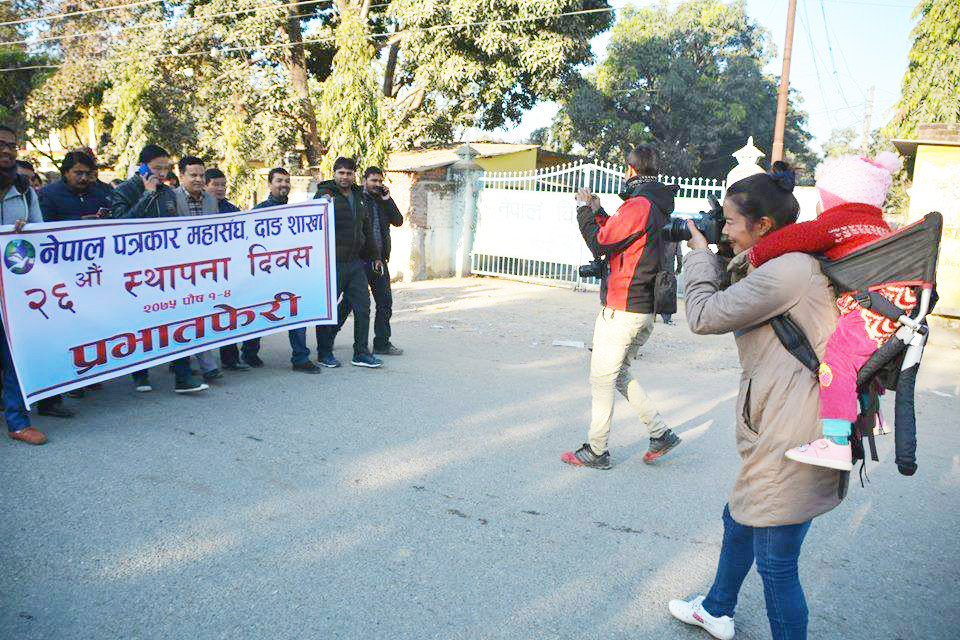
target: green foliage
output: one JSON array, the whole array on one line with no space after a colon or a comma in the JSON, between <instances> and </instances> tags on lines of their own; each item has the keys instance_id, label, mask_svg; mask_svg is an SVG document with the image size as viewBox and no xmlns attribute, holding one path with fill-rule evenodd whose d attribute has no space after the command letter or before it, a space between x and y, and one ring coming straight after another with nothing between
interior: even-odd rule
<instances>
[{"instance_id":1,"label":"green foliage","mask_svg":"<svg viewBox=\"0 0 960 640\"><path fill-rule=\"evenodd\" d=\"M15 71L0 72L0 122L21 131L27 126L25 106L32 92L42 85L50 72L42 69L26 69L22 67L36 66L48 64L48 57L32 55L16 48L0 48L0 68L20 68Z\"/></svg>"},{"instance_id":2,"label":"green foliage","mask_svg":"<svg viewBox=\"0 0 960 640\"><path fill-rule=\"evenodd\" d=\"M385 166L388 150L387 130L379 108L380 94L369 72L369 62L373 56L373 47L369 44L367 27L355 11L344 11L342 15L336 38L337 52L333 59L333 73L323 84L321 91L321 104L319 121L328 150L321 163L321 173L331 175L334 161L341 156L356 159L360 170L368 166Z\"/></svg>"},{"instance_id":3,"label":"green foliage","mask_svg":"<svg viewBox=\"0 0 960 640\"><path fill-rule=\"evenodd\" d=\"M385 162L389 142L399 147L417 139L454 140L463 126L495 128L518 118L538 100L560 98L575 79L577 66L591 62L589 39L610 25L610 12L527 21L550 14L609 6L605 0L338 0L314 1L287 7L287 0L274 0L275 8L263 0L164 0L158 3L46 22L34 35L69 38L42 43L48 57L64 65L33 90L22 114L37 139L76 125L91 111L108 125L109 140L98 152L108 161L116 159L122 173L146 141L162 144L176 154L190 152L204 157L210 165L222 165L241 191L255 167L280 165L289 152L309 147L310 119L320 117L319 139L330 147L330 155L355 155L364 164ZM51 15L100 5L89 0L15 0L0 10L22 10L30 15ZM302 32L304 61L293 59L292 37ZM447 27L476 21L488 24ZM237 164L240 157L250 161L243 167Z\"/></svg>"},{"instance_id":4,"label":"green foliage","mask_svg":"<svg viewBox=\"0 0 960 640\"><path fill-rule=\"evenodd\" d=\"M760 141L772 141L778 79L763 74L762 69L770 57L769 34L747 18L743 0L728 4L715 0L691 0L673 8L665 3L648 9L627 9L615 25L605 61L574 89L562 108L571 130L573 140L600 159L621 163L625 144L651 143L661 151L663 173L722 178L735 162L729 154L742 146L750 134ZM811 136L806 130L806 115L792 107L788 112L785 142L787 158L809 171L816 159L807 146ZM791 104L799 104L799 98L793 93Z\"/></svg>"},{"instance_id":5,"label":"green foliage","mask_svg":"<svg viewBox=\"0 0 960 640\"><path fill-rule=\"evenodd\" d=\"M918 6L914 14L919 20L913 31L914 43L909 54L909 65L902 84L902 97L895 116L884 131L892 138L914 138L921 123L960 123L960 3L956 0L923 0Z\"/></svg>"},{"instance_id":6,"label":"green foliage","mask_svg":"<svg viewBox=\"0 0 960 640\"><path fill-rule=\"evenodd\" d=\"M396 0L390 3L389 14L402 34L399 43L399 57L391 92L398 102L393 128L394 139L401 143L422 139L452 140L462 127L478 127L490 130L519 119L524 111L539 101L563 98L576 78L576 68L593 61L589 40L608 28L612 19L610 11L537 20L522 19L568 12L609 7L606 0ZM518 20L502 24L485 24L452 28L436 28L442 25L486 22L498 20Z\"/></svg>"}]
</instances>

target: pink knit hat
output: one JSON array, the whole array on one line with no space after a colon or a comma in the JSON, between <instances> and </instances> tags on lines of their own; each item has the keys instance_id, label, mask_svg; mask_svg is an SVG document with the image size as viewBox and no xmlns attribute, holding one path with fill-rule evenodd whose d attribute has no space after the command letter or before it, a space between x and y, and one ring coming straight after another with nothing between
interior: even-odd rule
<instances>
[{"instance_id":1,"label":"pink knit hat","mask_svg":"<svg viewBox=\"0 0 960 640\"><path fill-rule=\"evenodd\" d=\"M902 161L897 154L887 151L878 154L874 160L853 156L845 156L827 159L816 170L816 184L824 210L846 203L862 203L881 208L885 200L892 183L892 176L902 168Z\"/></svg>"}]
</instances>

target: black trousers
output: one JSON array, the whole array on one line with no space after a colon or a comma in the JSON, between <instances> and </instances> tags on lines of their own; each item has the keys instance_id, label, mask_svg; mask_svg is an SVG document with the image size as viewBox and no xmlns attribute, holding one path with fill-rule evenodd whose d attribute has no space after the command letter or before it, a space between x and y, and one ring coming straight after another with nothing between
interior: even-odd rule
<instances>
[{"instance_id":1,"label":"black trousers","mask_svg":"<svg viewBox=\"0 0 960 640\"><path fill-rule=\"evenodd\" d=\"M342 297L347 306L337 305L338 324L316 326L318 359L332 354L335 338L350 311L354 313L354 355L369 352L370 299L367 278L363 261L357 260L351 262L337 263L337 295Z\"/></svg>"},{"instance_id":2,"label":"black trousers","mask_svg":"<svg viewBox=\"0 0 960 640\"><path fill-rule=\"evenodd\" d=\"M373 349L384 349L390 342L391 333L390 320L392 316L392 302L391 277L386 262L383 267L383 273L379 274L375 271L371 262L365 262L365 270L370 291L375 304ZM341 329L349 312L349 304L345 297L341 302L338 311Z\"/></svg>"},{"instance_id":3,"label":"black trousers","mask_svg":"<svg viewBox=\"0 0 960 640\"><path fill-rule=\"evenodd\" d=\"M243 342L241 348L235 343L220 348L220 357L222 365L229 366L238 364L241 356L241 351L245 360L247 355L257 355L260 349L260 338L255 338Z\"/></svg>"}]
</instances>

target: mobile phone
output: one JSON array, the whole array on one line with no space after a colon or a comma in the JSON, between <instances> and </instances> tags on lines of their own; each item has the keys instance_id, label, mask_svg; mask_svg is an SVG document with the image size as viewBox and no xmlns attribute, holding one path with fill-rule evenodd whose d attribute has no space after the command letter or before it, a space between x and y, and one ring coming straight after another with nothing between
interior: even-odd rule
<instances>
[{"instance_id":1,"label":"mobile phone","mask_svg":"<svg viewBox=\"0 0 960 640\"><path fill-rule=\"evenodd\" d=\"M148 179L151 174L149 167L145 163L141 163L138 168L136 173L141 176L144 180Z\"/></svg>"}]
</instances>

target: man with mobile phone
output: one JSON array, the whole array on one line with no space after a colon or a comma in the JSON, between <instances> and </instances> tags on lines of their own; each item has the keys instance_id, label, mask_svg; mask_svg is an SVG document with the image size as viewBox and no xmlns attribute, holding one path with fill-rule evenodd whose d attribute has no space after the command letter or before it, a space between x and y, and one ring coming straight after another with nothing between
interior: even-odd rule
<instances>
[{"instance_id":1,"label":"man with mobile phone","mask_svg":"<svg viewBox=\"0 0 960 640\"><path fill-rule=\"evenodd\" d=\"M402 356L403 350L392 344L390 321L392 314L392 302L391 279L388 267L391 248L390 226L403 226L403 217L391 196L389 189L384 183L384 174L381 168L373 166L365 170L362 183L363 197L370 215L373 239L382 260L380 267L372 260L365 261L365 270L369 286L375 305L373 351L375 355ZM344 323L349 312L349 302L345 295L339 308L340 326Z\"/></svg>"},{"instance_id":2,"label":"man with mobile phone","mask_svg":"<svg viewBox=\"0 0 960 640\"><path fill-rule=\"evenodd\" d=\"M158 145L148 144L141 151L135 173L116 188L111 197L111 213L113 218L146 218L177 216L177 199L173 191L164 184L164 179L170 172L172 164L168 152Z\"/></svg>"},{"instance_id":3,"label":"man with mobile phone","mask_svg":"<svg viewBox=\"0 0 960 640\"><path fill-rule=\"evenodd\" d=\"M65 155L60 167L62 180L50 183L39 191L39 199L42 213L45 221L96 220L110 217L110 204L107 191L93 188L96 182L96 169L95 160L83 151L71 151Z\"/></svg>"},{"instance_id":4,"label":"man with mobile phone","mask_svg":"<svg viewBox=\"0 0 960 640\"><path fill-rule=\"evenodd\" d=\"M162 180L171 170L171 162L168 151L157 145L148 143L141 151L136 172L116 188L111 197L111 210L113 218L153 218L178 216L178 200L173 190L163 185ZM174 392L182 394L201 392L210 387L206 384L197 380L191 371L190 357L176 359L172 364L175 380ZM150 392L153 388L149 379L149 368L133 373L136 391L141 392Z\"/></svg>"}]
</instances>

